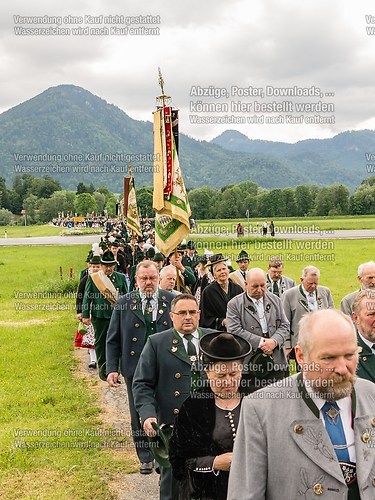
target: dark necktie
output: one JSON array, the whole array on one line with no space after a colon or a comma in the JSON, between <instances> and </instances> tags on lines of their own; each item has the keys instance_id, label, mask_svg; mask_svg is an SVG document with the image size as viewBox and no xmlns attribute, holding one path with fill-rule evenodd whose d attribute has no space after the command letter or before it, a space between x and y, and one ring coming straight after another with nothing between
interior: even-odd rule
<instances>
[{"instance_id":1,"label":"dark necktie","mask_svg":"<svg viewBox=\"0 0 375 500\"><path fill-rule=\"evenodd\" d=\"M336 455L339 461L349 462L350 460L344 431L339 408L336 402L326 402L323 406L321 410L323 414L325 422L325 426L328 433L331 441L335 450Z\"/></svg>"},{"instance_id":2,"label":"dark necktie","mask_svg":"<svg viewBox=\"0 0 375 500\"><path fill-rule=\"evenodd\" d=\"M194 344L192 341L193 335L191 334L184 334L184 337L187 341L187 353L190 359L193 356L195 356L195 361L197 357L197 352Z\"/></svg>"},{"instance_id":3,"label":"dark necktie","mask_svg":"<svg viewBox=\"0 0 375 500\"><path fill-rule=\"evenodd\" d=\"M273 283L273 294L277 295L278 297L279 295L279 287L277 282L275 280Z\"/></svg>"}]
</instances>

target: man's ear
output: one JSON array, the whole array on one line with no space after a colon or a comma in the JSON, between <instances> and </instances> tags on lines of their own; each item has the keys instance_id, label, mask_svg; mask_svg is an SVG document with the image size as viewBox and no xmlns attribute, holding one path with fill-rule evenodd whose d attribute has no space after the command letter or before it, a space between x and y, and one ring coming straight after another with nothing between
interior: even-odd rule
<instances>
[{"instance_id":1,"label":"man's ear","mask_svg":"<svg viewBox=\"0 0 375 500\"><path fill-rule=\"evenodd\" d=\"M301 366L302 366L307 363L305 362L307 361L305 356L302 351L299 345L297 344L294 349L295 351L295 356L297 363Z\"/></svg>"}]
</instances>

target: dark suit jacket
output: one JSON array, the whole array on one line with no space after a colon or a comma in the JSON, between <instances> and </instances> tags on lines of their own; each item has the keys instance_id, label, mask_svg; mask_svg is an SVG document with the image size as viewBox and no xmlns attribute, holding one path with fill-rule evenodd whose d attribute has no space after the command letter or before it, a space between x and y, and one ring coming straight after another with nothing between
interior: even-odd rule
<instances>
[{"instance_id":1,"label":"dark suit jacket","mask_svg":"<svg viewBox=\"0 0 375 500\"><path fill-rule=\"evenodd\" d=\"M368 380L375 383L375 356L373 352L369 346L363 342L363 340L357 335L358 340L358 344L361 348L362 346L362 350L359 354L359 360L358 364L357 373L358 377Z\"/></svg>"},{"instance_id":2,"label":"dark suit jacket","mask_svg":"<svg viewBox=\"0 0 375 500\"><path fill-rule=\"evenodd\" d=\"M141 353L144 347L146 340L146 326L142 310L142 302L138 292L133 291L120 298L115 305L113 311L107 335L107 348L106 352L107 366L107 373L117 372L119 367L123 376L128 379L133 376ZM160 332L169 328L173 325L169 315L170 309L170 303L175 296L166 290L159 290L158 309L156 323L156 331Z\"/></svg>"},{"instance_id":3,"label":"dark suit jacket","mask_svg":"<svg viewBox=\"0 0 375 500\"><path fill-rule=\"evenodd\" d=\"M140 357L133 379L133 394L136 408L143 422L150 417L157 417L160 424L168 424L173 423L182 404L191 392L191 381L192 367L180 336L172 328L149 337ZM199 329L200 336L215 331L207 329Z\"/></svg>"}]
</instances>

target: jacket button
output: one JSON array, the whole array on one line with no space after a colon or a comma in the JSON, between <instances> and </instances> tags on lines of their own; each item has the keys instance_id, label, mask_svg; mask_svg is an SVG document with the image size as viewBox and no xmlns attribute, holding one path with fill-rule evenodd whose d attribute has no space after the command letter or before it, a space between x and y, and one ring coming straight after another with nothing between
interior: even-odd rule
<instances>
[{"instance_id":1,"label":"jacket button","mask_svg":"<svg viewBox=\"0 0 375 500\"><path fill-rule=\"evenodd\" d=\"M375 416L373 419L372 417L371 423L372 427L375 427Z\"/></svg>"},{"instance_id":2,"label":"jacket button","mask_svg":"<svg viewBox=\"0 0 375 500\"><path fill-rule=\"evenodd\" d=\"M130 354L132 356L134 356L136 354L135 351L131 351Z\"/></svg>"},{"instance_id":3,"label":"jacket button","mask_svg":"<svg viewBox=\"0 0 375 500\"><path fill-rule=\"evenodd\" d=\"M304 431L304 427L302 425L298 424L294 426L294 432L298 434L302 434Z\"/></svg>"},{"instance_id":4,"label":"jacket button","mask_svg":"<svg viewBox=\"0 0 375 500\"><path fill-rule=\"evenodd\" d=\"M179 414L179 409L178 408L174 408L173 411L174 414Z\"/></svg>"},{"instance_id":5,"label":"jacket button","mask_svg":"<svg viewBox=\"0 0 375 500\"><path fill-rule=\"evenodd\" d=\"M175 375L176 380L177 379L181 378L181 374L177 372Z\"/></svg>"},{"instance_id":6,"label":"jacket button","mask_svg":"<svg viewBox=\"0 0 375 500\"><path fill-rule=\"evenodd\" d=\"M133 337L132 340L134 342L138 340L137 337Z\"/></svg>"},{"instance_id":7,"label":"jacket button","mask_svg":"<svg viewBox=\"0 0 375 500\"><path fill-rule=\"evenodd\" d=\"M179 391L175 391L174 395L176 396L174 397L179 397L180 396L180 392Z\"/></svg>"},{"instance_id":8,"label":"jacket button","mask_svg":"<svg viewBox=\"0 0 375 500\"><path fill-rule=\"evenodd\" d=\"M165 326L167 326L168 325L167 321L164 321L163 324Z\"/></svg>"},{"instance_id":9,"label":"jacket button","mask_svg":"<svg viewBox=\"0 0 375 500\"><path fill-rule=\"evenodd\" d=\"M323 485L320 483L318 483L313 486L313 492L317 495L322 495L324 490Z\"/></svg>"},{"instance_id":10,"label":"jacket button","mask_svg":"<svg viewBox=\"0 0 375 500\"><path fill-rule=\"evenodd\" d=\"M139 328L140 324L139 323L135 323L134 326L135 328Z\"/></svg>"},{"instance_id":11,"label":"jacket button","mask_svg":"<svg viewBox=\"0 0 375 500\"><path fill-rule=\"evenodd\" d=\"M374 486L375 488L375 476L372 480L372 486Z\"/></svg>"}]
</instances>

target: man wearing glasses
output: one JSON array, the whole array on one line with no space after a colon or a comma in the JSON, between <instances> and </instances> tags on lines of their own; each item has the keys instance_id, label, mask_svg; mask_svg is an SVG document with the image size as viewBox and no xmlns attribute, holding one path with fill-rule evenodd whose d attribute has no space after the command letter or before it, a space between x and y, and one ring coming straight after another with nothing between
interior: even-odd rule
<instances>
[{"instance_id":1,"label":"man wearing glasses","mask_svg":"<svg viewBox=\"0 0 375 500\"><path fill-rule=\"evenodd\" d=\"M108 330L106 350L107 358L107 382L112 387L118 387L119 366L127 387L131 424L136 451L141 464L139 473L146 474L152 473L153 467L153 457L150 451L147 437L140 427L139 418L134 403L132 389L133 376L139 359L147 339L155 333L171 328L172 322L170 316L170 304L174 297L169 291L158 289L159 275L156 264L151 261L142 261L136 267L136 283L138 289L127 294L120 298L114 308Z\"/></svg>"},{"instance_id":2,"label":"man wearing glasses","mask_svg":"<svg viewBox=\"0 0 375 500\"><path fill-rule=\"evenodd\" d=\"M156 435L151 423L156 422L160 424L173 424L182 404L191 392L202 386L201 369L199 358L199 339L204 335L215 330L198 328L200 315L199 307L194 296L187 294L180 294L172 300L170 314L173 324L173 328L149 338L140 357L133 379L133 393L136 407L141 419L144 431L150 436ZM160 499L165 500L172 499L174 494L171 468L161 467Z\"/></svg>"}]
</instances>

